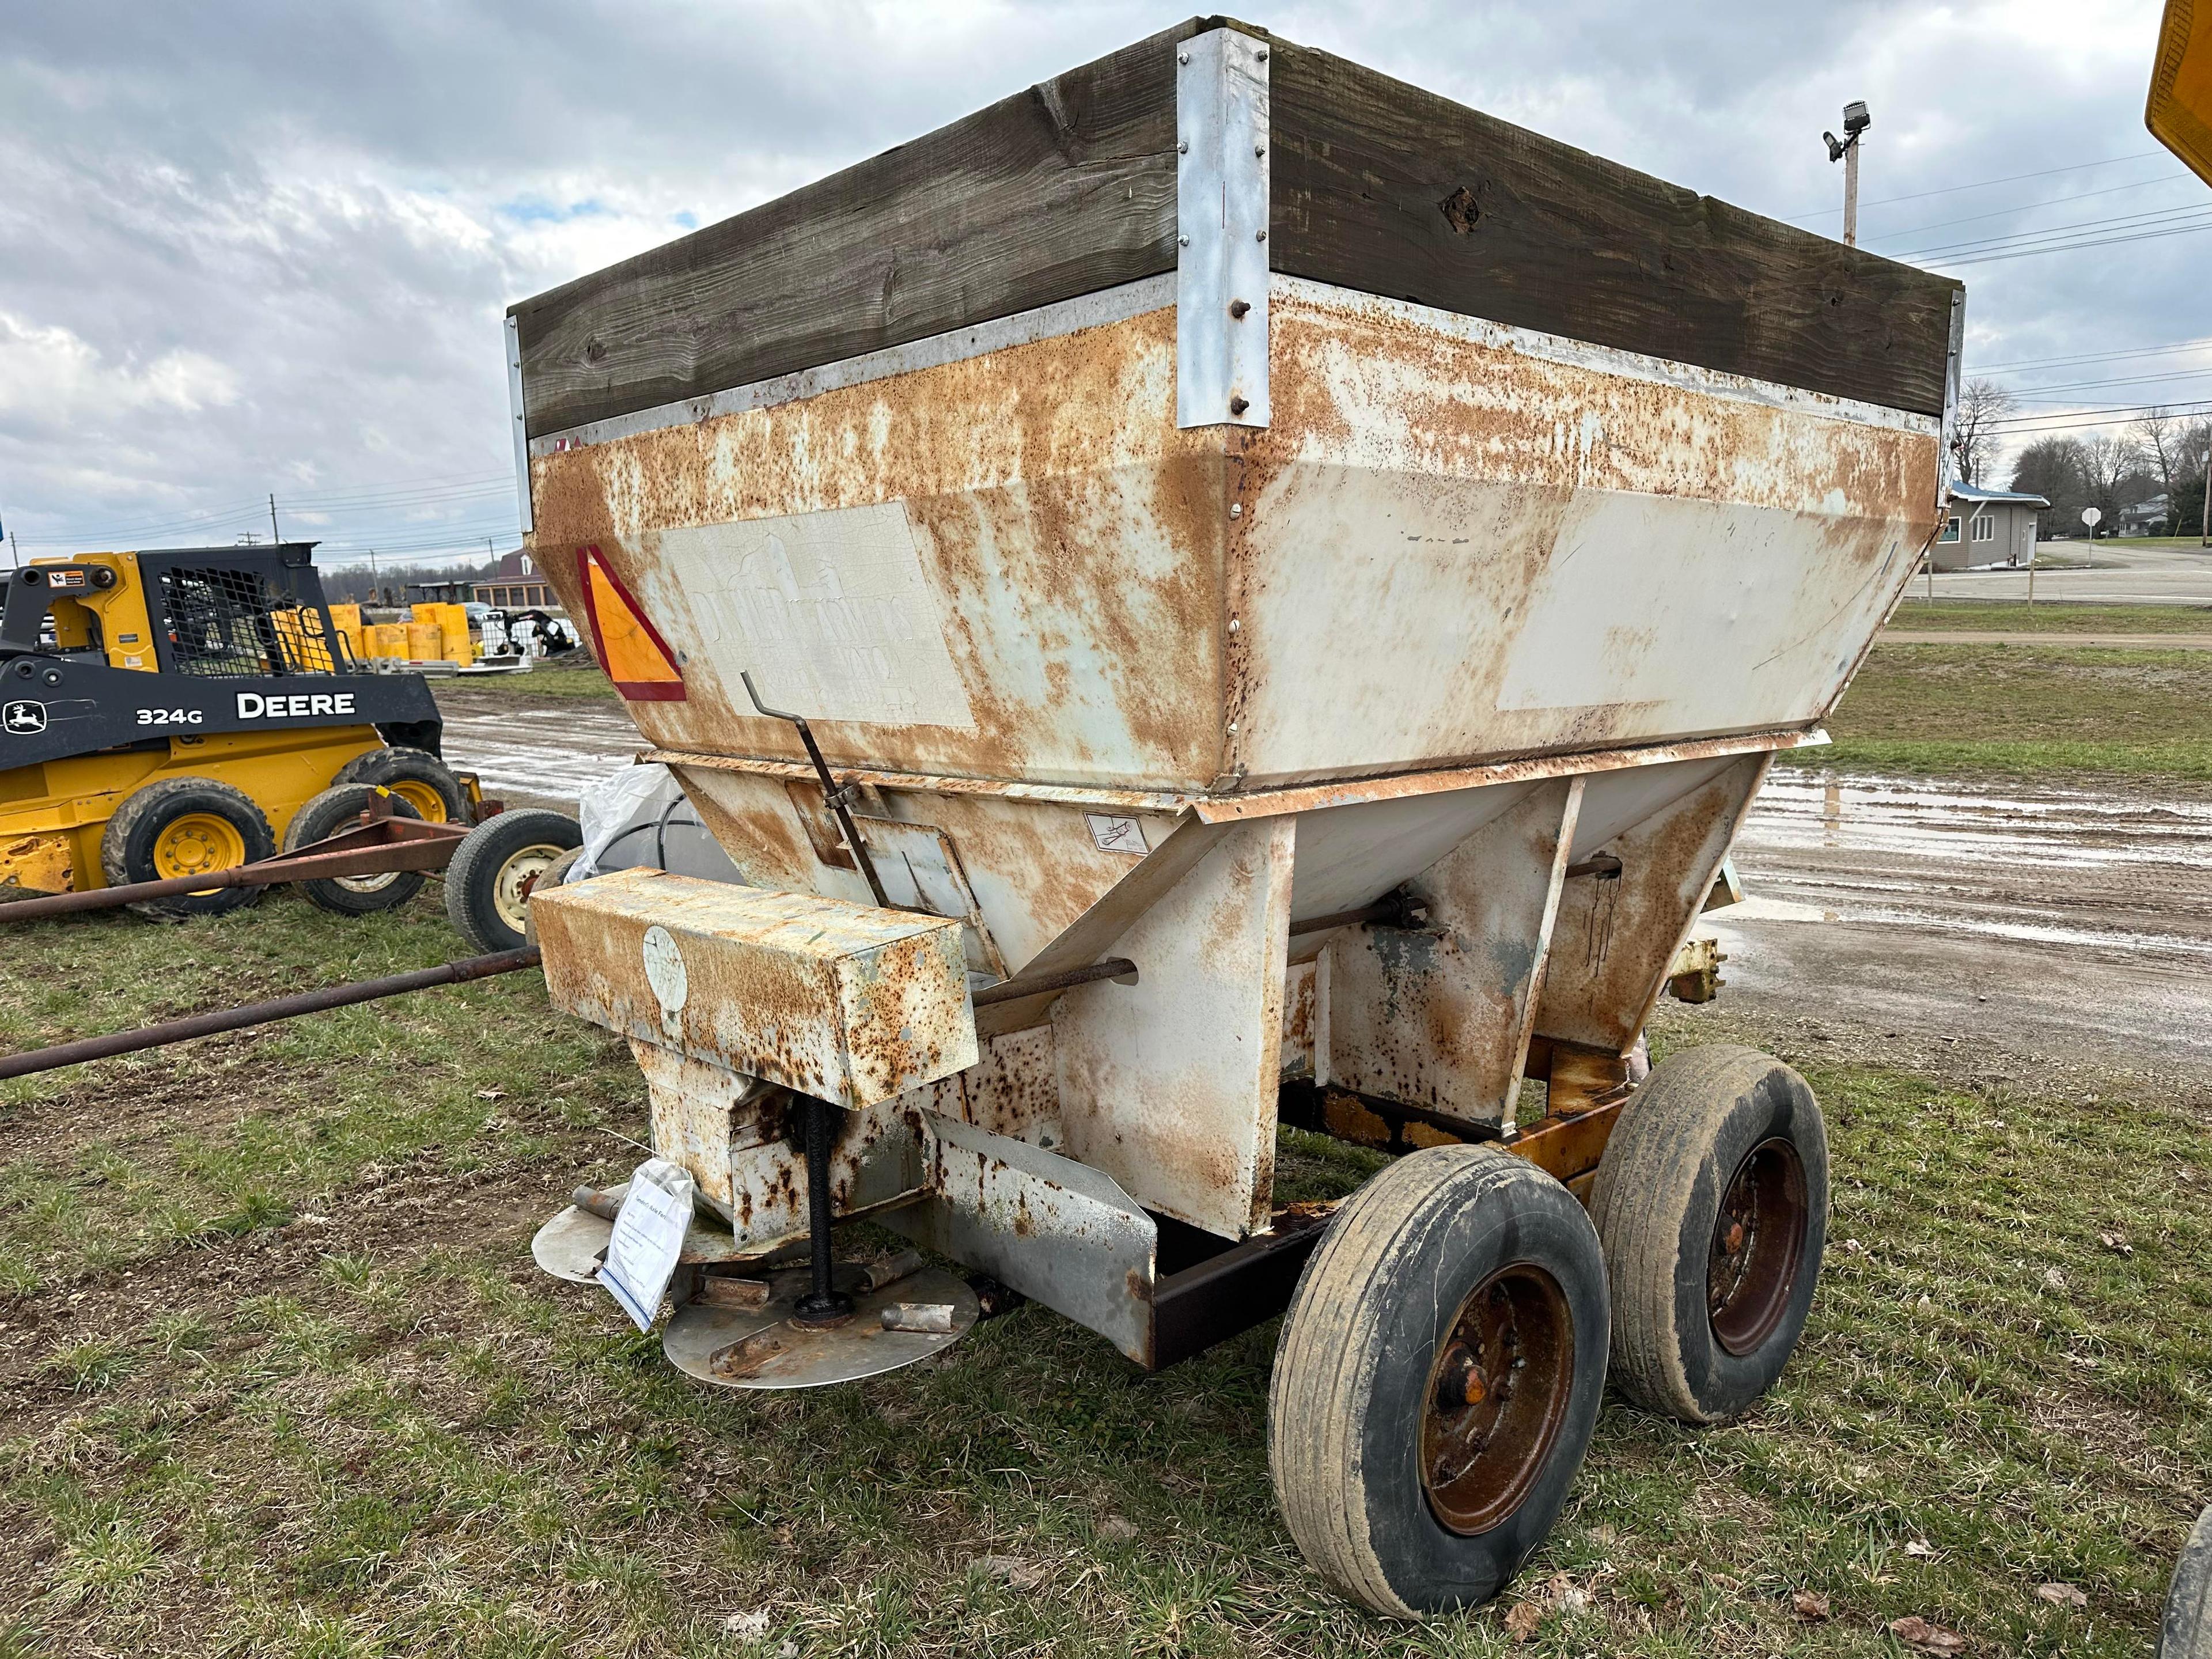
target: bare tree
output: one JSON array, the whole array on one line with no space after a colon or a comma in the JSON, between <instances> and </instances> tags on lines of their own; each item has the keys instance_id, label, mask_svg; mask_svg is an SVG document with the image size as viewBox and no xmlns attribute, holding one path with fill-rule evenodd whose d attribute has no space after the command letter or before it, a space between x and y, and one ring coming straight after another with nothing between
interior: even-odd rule
<instances>
[{"instance_id":1,"label":"bare tree","mask_svg":"<svg viewBox=\"0 0 2212 1659\"><path fill-rule=\"evenodd\" d=\"M2163 527L2167 534L2175 533L2175 518L2178 504L2178 483L2186 477L2185 428L2165 409L2154 407L2131 427L2131 434L2142 464L2160 478L2165 493L2166 515Z\"/></svg>"},{"instance_id":2,"label":"bare tree","mask_svg":"<svg viewBox=\"0 0 2212 1659\"><path fill-rule=\"evenodd\" d=\"M2082 489L2087 504L2099 507L2101 516L2100 530L2107 536L2118 534L2121 487L2126 478L2141 470L2142 458L2132 441L2100 434L2080 441L2076 451Z\"/></svg>"},{"instance_id":3,"label":"bare tree","mask_svg":"<svg viewBox=\"0 0 2212 1659\"><path fill-rule=\"evenodd\" d=\"M1960 482L1972 485L1983 483L1992 468L2001 440L2000 425L2017 407L2014 396L1996 381L1984 379L1966 382L1955 410L1953 445Z\"/></svg>"},{"instance_id":4,"label":"bare tree","mask_svg":"<svg viewBox=\"0 0 2212 1659\"><path fill-rule=\"evenodd\" d=\"M2051 503L2039 524L2039 537L2047 540L2054 534L2079 534L2081 508L2087 503L2077 438L2052 434L2030 442L2016 457L2009 484L2011 490L2042 496Z\"/></svg>"}]
</instances>

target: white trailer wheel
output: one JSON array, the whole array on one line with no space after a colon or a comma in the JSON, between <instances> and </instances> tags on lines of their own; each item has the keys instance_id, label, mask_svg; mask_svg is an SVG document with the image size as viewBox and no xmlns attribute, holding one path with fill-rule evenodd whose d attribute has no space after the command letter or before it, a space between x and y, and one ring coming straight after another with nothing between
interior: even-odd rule
<instances>
[{"instance_id":1,"label":"white trailer wheel","mask_svg":"<svg viewBox=\"0 0 2212 1659\"><path fill-rule=\"evenodd\" d=\"M1589 1208L1603 1245L1611 1294L1613 1378L1637 1404L1692 1424L1715 1424L1746 1411L1772 1385L1794 1351L1808 1315L1824 1250L1829 1194L1828 1146L1819 1105L1802 1077L1779 1060L1746 1046L1710 1045L1672 1056L1655 1068L1623 1110L1601 1161Z\"/></svg>"},{"instance_id":2,"label":"white trailer wheel","mask_svg":"<svg viewBox=\"0 0 2212 1659\"><path fill-rule=\"evenodd\" d=\"M1564 1504L1595 1426L1606 1373L1608 1313L1601 1251L1586 1213L1560 1184L1532 1164L1492 1148L1459 1146L1416 1152L1377 1176L1345 1205L1307 1266L1283 1325L1270 1392L1270 1468L1283 1518L1308 1562L1343 1595L1382 1614L1406 1618L1476 1606L1495 1596L1547 1535Z\"/></svg>"}]
</instances>

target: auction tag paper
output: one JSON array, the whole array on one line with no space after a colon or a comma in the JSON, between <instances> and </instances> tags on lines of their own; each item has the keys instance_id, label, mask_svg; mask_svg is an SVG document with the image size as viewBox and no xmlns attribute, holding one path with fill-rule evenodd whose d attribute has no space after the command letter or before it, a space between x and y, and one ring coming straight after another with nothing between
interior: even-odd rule
<instances>
[{"instance_id":1,"label":"auction tag paper","mask_svg":"<svg viewBox=\"0 0 2212 1659\"><path fill-rule=\"evenodd\" d=\"M641 1332L650 1331L656 1320L660 1302L676 1266L692 1215L694 1184L689 1173L671 1161L653 1158L638 1167L617 1214L604 1264L597 1275Z\"/></svg>"}]
</instances>

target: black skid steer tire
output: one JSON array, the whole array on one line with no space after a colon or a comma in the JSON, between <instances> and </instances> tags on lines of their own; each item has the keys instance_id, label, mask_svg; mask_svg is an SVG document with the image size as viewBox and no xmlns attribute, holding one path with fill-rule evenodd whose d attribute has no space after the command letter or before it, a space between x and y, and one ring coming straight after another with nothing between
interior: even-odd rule
<instances>
[{"instance_id":1,"label":"black skid steer tire","mask_svg":"<svg viewBox=\"0 0 2212 1659\"><path fill-rule=\"evenodd\" d=\"M204 776L182 776L149 783L125 799L104 829L99 850L102 873L108 886L161 880L252 863L273 856L276 848L268 820L250 798L232 785ZM223 914L255 902L263 890L258 887L227 887L136 902L128 908L143 915L172 919Z\"/></svg>"},{"instance_id":2,"label":"black skid steer tire","mask_svg":"<svg viewBox=\"0 0 2212 1659\"><path fill-rule=\"evenodd\" d=\"M471 807L465 790L453 771L438 758L425 750L402 746L372 750L357 756L339 769L331 784L363 783L387 787L409 802L423 821L466 825L470 821Z\"/></svg>"},{"instance_id":3,"label":"black skid steer tire","mask_svg":"<svg viewBox=\"0 0 2212 1659\"><path fill-rule=\"evenodd\" d=\"M381 796L388 801L392 816L414 819L421 815L406 798L374 784L339 784L313 797L295 814L283 839L286 854L356 826L362 813ZM339 915L356 915L399 908L420 892L426 878L422 872L386 872L352 877L315 878L294 884L295 890L318 907Z\"/></svg>"}]
</instances>

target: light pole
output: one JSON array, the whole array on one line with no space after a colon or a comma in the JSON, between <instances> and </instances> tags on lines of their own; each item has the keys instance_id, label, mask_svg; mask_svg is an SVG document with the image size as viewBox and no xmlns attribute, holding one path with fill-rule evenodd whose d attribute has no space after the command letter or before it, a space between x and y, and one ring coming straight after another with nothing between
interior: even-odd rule
<instances>
[{"instance_id":1,"label":"light pole","mask_svg":"<svg viewBox=\"0 0 2212 1659\"><path fill-rule=\"evenodd\" d=\"M2212 449L2208 449L2204 458L2203 473L2205 483L2200 531L2200 546L2212 546Z\"/></svg>"},{"instance_id":2,"label":"light pole","mask_svg":"<svg viewBox=\"0 0 2212 1659\"><path fill-rule=\"evenodd\" d=\"M1857 206L1860 144L1863 134L1871 125L1871 117L1865 101L1856 100L1845 105L1843 113L1845 137L1840 141L1831 132L1823 132L1832 162L1841 161L1844 165L1844 242L1850 246L1857 246Z\"/></svg>"}]
</instances>

